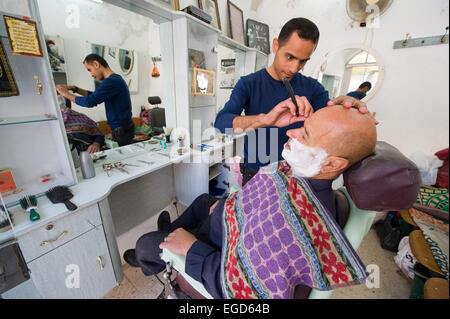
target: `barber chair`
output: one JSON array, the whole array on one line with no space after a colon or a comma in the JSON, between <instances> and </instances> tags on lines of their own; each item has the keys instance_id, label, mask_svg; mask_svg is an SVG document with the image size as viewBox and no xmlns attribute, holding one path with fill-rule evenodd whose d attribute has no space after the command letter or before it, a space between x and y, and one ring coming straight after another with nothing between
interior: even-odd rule
<instances>
[{"instance_id":1,"label":"barber chair","mask_svg":"<svg viewBox=\"0 0 450 319\"><path fill-rule=\"evenodd\" d=\"M158 106L159 105L161 104L161 100L159 96L152 96L148 98L148 102L152 105L157 105L157 106L153 108L149 110L149 120L153 135L157 135L163 133L164 133L163 127L166 126L165 113L165 109Z\"/></svg>"},{"instance_id":2,"label":"barber chair","mask_svg":"<svg viewBox=\"0 0 450 319\"><path fill-rule=\"evenodd\" d=\"M363 239L370 229L377 211L400 211L410 208L415 201L421 184L420 172L414 163L407 158L397 149L385 142L378 142L374 153L349 168L344 174L344 186L335 192L342 218L340 225L354 250L358 249ZM176 280L181 289L194 299L212 298L202 284L185 273L185 256L178 255L164 248L161 257L167 264L169 269L173 267L178 273ZM333 291L322 291L315 289L300 290L294 295L295 299L307 298L314 299L324 299L331 298Z\"/></svg>"}]
</instances>

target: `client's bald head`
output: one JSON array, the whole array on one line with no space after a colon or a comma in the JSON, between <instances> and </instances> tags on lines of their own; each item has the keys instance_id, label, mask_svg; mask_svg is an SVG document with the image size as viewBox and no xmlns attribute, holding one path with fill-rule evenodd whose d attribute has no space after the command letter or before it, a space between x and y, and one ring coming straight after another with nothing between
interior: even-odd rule
<instances>
[{"instance_id":1,"label":"client's bald head","mask_svg":"<svg viewBox=\"0 0 450 319\"><path fill-rule=\"evenodd\" d=\"M375 147L377 139L376 127L373 119L367 114L362 114L356 109L352 108L348 108L338 105L323 108L316 112L309 118L305 120L304 127L299 129L288 130L287 134L290 138L294 138L304 145L311 147L319 147L327 151L328 157L322 165L322 170L315 178L335 178L347 168L372 153Z\"/></svg>"}]
</instances>

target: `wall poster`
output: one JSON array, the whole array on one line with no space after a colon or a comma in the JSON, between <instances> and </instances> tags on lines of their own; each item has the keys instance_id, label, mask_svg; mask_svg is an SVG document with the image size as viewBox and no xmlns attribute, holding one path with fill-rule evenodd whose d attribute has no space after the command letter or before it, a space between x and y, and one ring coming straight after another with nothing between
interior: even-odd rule
<instances>
[{"instance_id":1,"label":"wall poster","mask_svg":"<svg viewBox=\"0 0 450 319\"><path fill-rule=\"evenodd\" d=\"M5 97L10 96L19 95L19 91L13 74L10 67L6 52L3 46L1 39L0 40L0 97Z\"/></svg>"},{"instance_id":2,"label":"wall poster","mask_svg":"<svg viewBox=\"0 0 450 319\"><path fill-rule=\"evenodd\" d=\"M10 41L12 53L18 55L22 55L39 57L43 57L43 55L39 38L36 22L28 20L7 16L5 14L4 18L8 35Z\"/></svg>"}]
</instances>

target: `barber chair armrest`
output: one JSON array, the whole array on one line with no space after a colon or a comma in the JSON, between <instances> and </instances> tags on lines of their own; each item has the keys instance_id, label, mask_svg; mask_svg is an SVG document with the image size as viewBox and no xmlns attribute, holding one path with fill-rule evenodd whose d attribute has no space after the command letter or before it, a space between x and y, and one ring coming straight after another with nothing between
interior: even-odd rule
<instances>
[{"instance_id":1,"label":"barber chair armrest","mask_svg":"<svg viewBox=\"0 0 450 319\"><path fill-rule=\"evenodd\" d=\"M376 211L371 211L359 209L354 203L345 187L342 187L338 189L344 193L348 200L350 207L349 217L344 227L343 231L349 242L355 251L357 251L362 241L369 231L373 221L376 215ZM330 299L334 291L333 290L327 291L321 291L314 288L309 295L308 299Z\"/></svg>"},{"instance_id":2,"label":"barber chair armrest","mask_svg":"<svg viewBox=\"0 0 450 319\"><path fill-rule=\"evenodd\" d=\"M169 262L172 267L181 275L182 275L187 282L196 290L202 295L208 299L214 299L207 291L201 283L194 279L185 272L185 268L186 256L176 254L166 248L163 247L161 257L166 263Z\"/></svg>"}]
</instances>

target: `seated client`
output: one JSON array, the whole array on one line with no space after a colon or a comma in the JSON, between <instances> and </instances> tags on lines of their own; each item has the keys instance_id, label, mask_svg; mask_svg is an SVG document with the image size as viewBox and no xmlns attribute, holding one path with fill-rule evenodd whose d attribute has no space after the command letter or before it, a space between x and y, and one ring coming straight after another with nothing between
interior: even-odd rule
<instances>
[{"instance_id":1,"label":"seated client","mask_svg":"<svg viewBox=\"0 0 450 319\"><path fill-rule=\"evenodd\" d=\"M186 257L185 272L201 283L214 298L293 298L298 288L305 287L327 290L349 285L364 283L367 276L365 268L339 228L340 216L332 188L332 182L349 167L372 153L376 144L377 135L374 121L371 117L341 106L330 106L317 111L305 120L304 127L287 131L290 140L285 144L282 155L285 160L263 168L239 191L230 195L226 200L218 200L206 194L199 196L178 219L171 223L167 213L162 213L158 220L158 231L142 235L136 243L136 249L127 250L123 256L127 262L142 269L144 275L154 275L164 270L165 263L159 256L163 247Z\"/></svg>"},{"instance_id":2,"label":"seated client","mask_svg":"<svg viewBox=\"0 0 450 319\"><path fill-rule=\"evenodd\" d=\"M98 124L86 115L72 110L71 105L71 101L58 94L57 96L66 132L70 143L77 145L82 148L81 145L84 145L89 153L94 153L99 151L105 144L105 138L98 125Z\"/></svg>"}]
</instances>

